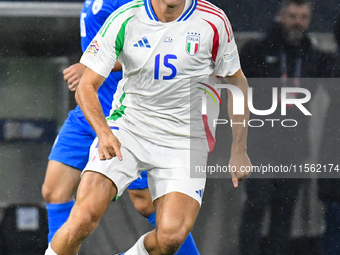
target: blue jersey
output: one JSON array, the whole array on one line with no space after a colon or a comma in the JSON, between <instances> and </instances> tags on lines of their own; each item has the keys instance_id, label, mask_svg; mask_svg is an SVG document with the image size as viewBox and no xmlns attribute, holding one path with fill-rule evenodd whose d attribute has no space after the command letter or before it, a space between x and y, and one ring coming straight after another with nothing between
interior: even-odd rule
<instances>
[{"instance_id":1,"label":"blue jersey","mask_svg":"<svg viewBox=\"0 0 340 255\"><path fill-rule=\"evenodd\" d=\"M121 6L131 1L132 0L85 0L80 16L80 23L81 45L82 51L84 52L89 44L95 36L106 20L110 15L113 12ZM115 92L119 81L122 77L122 72L112 72L109 76L105 81L98 91L98 96L102 106L103 110L105 116L108 116L112 105L113 95ZM78 116L83 114L79 106L76 106L75 112Z\"/></svg>"},{"instance_id":2,"label":"blue jersey","mask_svg":"<svg viewBox=\"0 0 340 255\"><path fill-rule=\"evenodd\" d=\"M89 155L89 149L96 135L94 131L88 123L79 106L77 106L74 110L70 111L68 118L65 120L49 156L49 160L53 160L65 164L82 171L88 161ZM82 50L86 51L87 45L90 43L106 20L108 16L122 5L123 5L131 0L89 0L84 3L80 18L81 42ZM113 95L116 91L117 85L122 76L122 72L115 72L110 74L98 91L98 95L105 115L108 116L109 112L112 107L112 103ZM142 174L143 179L138 179L129 189L143 189L148 187L146 175Z\"/></svg>"}]
</instances>

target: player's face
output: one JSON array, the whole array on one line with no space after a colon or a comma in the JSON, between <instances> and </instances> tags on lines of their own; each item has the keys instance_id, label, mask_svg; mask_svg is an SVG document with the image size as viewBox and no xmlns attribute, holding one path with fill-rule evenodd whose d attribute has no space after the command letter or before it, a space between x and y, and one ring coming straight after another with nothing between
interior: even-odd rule
<instances>
[{"instance_id":1,"label":"player's face","mask_svg":"<svg viewBox=\"0 0 340 255\"><path fill-rule=\"evenodd\" d=\"M309 6L307 5L302 5L290 4L286 9L282 10L279 16L279 20L280 22L283 26L286 32L288 37L288 41L294 42L298 42L302 39L310 24L311 18L311 10Z\"/></svg>"},{"instance_id":2,"label":"player's face","mask_svg":"<svg viewBox=\"0 0 340 255\"><path fill-rule=\"evenodd\" d=\"M154 10L155 13L160 21L165 22L169 22L174 20L179 17L182 12L185 5L185 0L151 0L152 6Z\"/></svg>"},{"instance_id":3,"label":"player's face","mask_svg":"<svg viewBox=\"0 0 340 255\"><path fill-rule=\"evenodd\" d=\"M163 2L169 7L176 7L181 5L186 2L184 1L186 0L162 0L162 2Z\"/></svg>"}]
</instances>

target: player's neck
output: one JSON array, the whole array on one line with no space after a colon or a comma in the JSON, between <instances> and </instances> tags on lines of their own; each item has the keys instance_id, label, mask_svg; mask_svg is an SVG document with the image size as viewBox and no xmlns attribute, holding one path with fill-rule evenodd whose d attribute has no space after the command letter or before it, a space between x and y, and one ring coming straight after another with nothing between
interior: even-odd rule
<instances>
[{"instance_id":1,"label":"player's neck","mask_svg":"<svg viewBox=\"0 0 340 255\"><path fill-rule=\"evenodd\" d=\"M185 0L151 0L151 2L154 12L160 22L170 22L175 20L182 14L185 4Z\"/></svg>"}]
</instances>

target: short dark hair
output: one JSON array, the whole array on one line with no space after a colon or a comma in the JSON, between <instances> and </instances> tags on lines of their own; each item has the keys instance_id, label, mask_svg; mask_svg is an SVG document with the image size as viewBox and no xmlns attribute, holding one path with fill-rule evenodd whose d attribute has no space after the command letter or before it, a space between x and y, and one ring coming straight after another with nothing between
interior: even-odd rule
<instances>
[{"instance_id":1,"label":"short dark hair","mask_svg":"<svg viewBox=\"0 0 340 255\"><path fill-rule=\"evenodd\" d=\"M285 0L281 3L280 7L280 11L281 11L287 8L290 4L294 4L299 6L304 5L308 5L312 10L311 6L311 2L307 0Z\"/></svg>"}]
</instances>

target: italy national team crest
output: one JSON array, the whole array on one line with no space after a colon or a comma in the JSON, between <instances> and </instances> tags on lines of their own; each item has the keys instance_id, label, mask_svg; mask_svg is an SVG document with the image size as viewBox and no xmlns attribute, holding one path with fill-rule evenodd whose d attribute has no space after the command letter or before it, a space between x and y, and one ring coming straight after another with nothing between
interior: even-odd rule
<instances>
[{"instance_id":1,"label":"italy national team crest","mask_svg":"<svg viewBox=\"0 0 340 255\"><path fill-rule=\"evenodd\" d=\"M95 57L97 57L98 52L100 47L97 41L95 40L93 40L88 47L86 51L86 54L93 55Z\"/></svg>"},{"instance_id":2,"label":"italy national team crest","mask_svg":"<svg viewBox=\"0 0 340 255\"><path fill-rule=\"evenodd\" d=\"M186 38L186 52L190 55L192 56L197 54L199 52L200 42L200 34L196 33L188 33L187 37Z\"/></svg>"}]
</instances>

